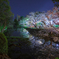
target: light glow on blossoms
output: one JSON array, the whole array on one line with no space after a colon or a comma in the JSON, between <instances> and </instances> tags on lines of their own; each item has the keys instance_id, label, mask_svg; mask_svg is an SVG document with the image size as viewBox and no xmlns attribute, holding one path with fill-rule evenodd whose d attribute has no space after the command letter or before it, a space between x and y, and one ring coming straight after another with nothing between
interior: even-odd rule
<instances>
[{"instance_id":1,"label":"light glow on blossoms","mask_svg":"<svg viewBox=\"0 0 59 59\"><path fill-rule=\"evenodd\" d=\"M59 25L59 12L57 7L54 7L52 11L50 10L45 13L46 12L40 12L42 13L36 12L32 12L28 14L31 14L27 16L22 20L23 22L23 26L29 27L30 28L34 27L35 28L39 28L40 26L43 27L51 27L51 25L54 26L55 25ZM40 25L40 23L41 23L41 24ZM41 26L42 25L44 26Z\"/></svg>"}]
</instances>

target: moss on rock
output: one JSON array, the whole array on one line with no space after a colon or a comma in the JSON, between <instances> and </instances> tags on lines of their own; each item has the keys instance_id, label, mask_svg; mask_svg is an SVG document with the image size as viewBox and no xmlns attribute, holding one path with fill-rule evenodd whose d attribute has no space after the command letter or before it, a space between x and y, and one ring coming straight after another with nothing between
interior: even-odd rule
<instances>
[{"instance_id":1,"label":"moss on rock","mask_svg":"<svg viewBox=\"0 0 59 59\"><path fill-rule=\"evenodd\" d=\"M0 33L0 54L7 54L8 52L8 42L6 36L2 33Z\"/></svg>"}]
</instances>

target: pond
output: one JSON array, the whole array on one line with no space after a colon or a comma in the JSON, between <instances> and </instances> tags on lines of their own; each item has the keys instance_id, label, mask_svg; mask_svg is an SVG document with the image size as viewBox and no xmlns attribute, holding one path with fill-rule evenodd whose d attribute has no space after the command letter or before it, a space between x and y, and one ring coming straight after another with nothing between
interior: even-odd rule
<instances>
[{"instance_id":1,"label":"pond","mask_svg":"<svg viewBox=\"0 0 59 59\"><path fill-rule=\"evenodd\" d=\"M41 36L37 36L35 34L39 34L34 32L34 30L32 32L34 32L34 33L30 33L31 31L30 32L23 28L19 29L17 31L18 34L20 34L20 37L23 37L23 38L29 38L29 41L31 41L31 45L30 45L31 49L28 49L26 48L26 49L24 49L25 47L23 46L24 48L21 49L24 52L24 51L28 51L27 53L30 51L31 51L31 53L33 53L32 58L34 54L34 57L36 57L36 59L38 58L38 59L42 59L45 58L46 59L46 58L50 58L51 59L51 58L56 58L56 57L59 57L59 44L55 43L52 41L52 43L51 42L50 38L49 37L44 37L42 38ZM15 49L16 51L17 49L20 50L20 48L17 48ZM55 39L57 39L56 37ZM16 53L15 56L16 54L19 55ZM51 44L53 44L51 45ZM44 56L42 57L42 56ZM21 58L23 58L21 57ZM14 33L15 34L15 33ZM42 34L42 33L41 34ZM34 35L33 34L34 34ZM31 54L30 54L31 55ZM15 58L15 57L14 57ZM33 59L33 58L32 59ZM35 58L34 59L35 59Z\"/></svg>"},{"instance_id":2,"label":"pond","mask_svg":"<svg viewBox=\"0 0 59 59\"><path fill-rule=\"evenodd\" d=\"M37 58L42 58L43 55L45 57L43 58L55 59L57 57L59 57L59 41L58 44L56 41L55 43L55 39L57 42L58 39L58 37L52 37L54 38L54 42L52 39L51 41L50 37L46 37L44 38L43 36L43 39L41 35L41 37L39 36L36 37L36 34L39 34L34 32L30 34L32 34L32 35L29 36L29 39L32 43L31 47L36 49L36 51L37 53L35 54L41 53L39 52L40 50L42 55ZM29 32L31 32L30 30ZM35 34L33 34L33 33L34 33ZM30 38L30 36L31 36L31 37ZM47 57L47 55L48 55L48 56Z\"/></svg>"},{"instance_id":3,"label":"pond","mask_svg":"<svg viewBox=\"0 0 59 59\"><path fill-rule=\"evenodd\" d=\"M44 45L44 46L47 45L47 46L52 44L52 47L57 48L57 49L59 48L59 41L58 41L59 37L54 36L53 38L47 36L48 35L47 33L48 33L48 31L50 32L50 30L47 31L47 30L41 30L41 32L37 28L36 31L34 29L24 29L24 28L21 28L20 30L18 30L18 33L20 31L20 33L21 35L20 36L23 36L24 38L29 38L30 41L32 42L32 45L40 46L39 45ZM40 36L41 34L43 34L43 36ZM56 34L56 33L53 33L53 34ZM39 31L39 32L38 32ZM40 34L40 35L39 34ZM46 34L46 35L45 34ZM39 36L38 35L39 35ZM46 36L46 37L45 37ZM58 41L58 42L57 42ZM52 42L52 43L51 43Z\"/></svg>"}]
</instances>

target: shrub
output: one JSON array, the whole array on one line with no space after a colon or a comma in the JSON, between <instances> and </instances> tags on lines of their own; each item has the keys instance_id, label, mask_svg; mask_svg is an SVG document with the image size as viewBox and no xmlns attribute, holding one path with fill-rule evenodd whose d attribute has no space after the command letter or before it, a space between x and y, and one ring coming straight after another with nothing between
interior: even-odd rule
<instances>
[{"instance_id":1,"label":"shrub","mask_svg":"<svg viewBox=\"0 0 59 59\"><path fill-rule=\"evenodd\" d=\"M7 39L3 33L0 33L0 54L7 54L8 52L8 43Z\"/></svg>"},{"instance_id":2,"label":"shrub","mask_svg":"<svg viewBox=\"0 0 59 59\"><path fill-rule=\"evenodd\" d=\"M12 34L13 30L13 28L12 27L8 27L10 28L6 28L8 29L4 31L5 36L10 36Z\"/></svg>"}]
</instances>

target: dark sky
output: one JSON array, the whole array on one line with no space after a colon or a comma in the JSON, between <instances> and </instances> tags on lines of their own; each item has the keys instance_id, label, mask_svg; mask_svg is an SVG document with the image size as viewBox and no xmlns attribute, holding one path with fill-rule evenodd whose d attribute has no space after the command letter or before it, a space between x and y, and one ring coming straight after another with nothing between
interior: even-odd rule
<instances>
[{"instance_id":1,"label":"dark sky","mask_svg":"<svg viewBox=\"0 0 59 59\"><path fill-rule=\"evenodd\" d=\"M17 16L17 14L20 16L25 16L29 14L31 12L42 11L40 12L44 11L47 12L45 11L51 10L52 10L52 9L54 6L53 2L51 1L53 0L9 0L11 8L11 10L14 14L14 16Z\"/></svg>"}]
</instances>

